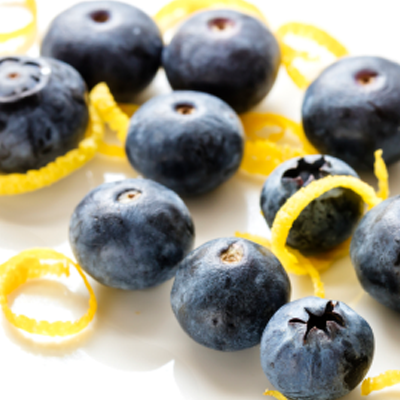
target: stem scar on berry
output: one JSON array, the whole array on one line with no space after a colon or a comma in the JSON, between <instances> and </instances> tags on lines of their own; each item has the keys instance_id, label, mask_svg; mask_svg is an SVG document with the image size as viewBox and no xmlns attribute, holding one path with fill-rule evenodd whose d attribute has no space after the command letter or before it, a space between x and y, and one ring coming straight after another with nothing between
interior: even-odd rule
<instances>
[{"instance_id":1,"label":"stem scar on berry","mask_svg":"<svg viewBox=\"0 0 400 400\"><path fill-rule=\"evenodd\" d=\"M99 10L91 13L90 16L93 21L98 23L102 23L107 22L110 18L110 14L108 11L104 10Z\"/></svg>"},{"instance_id":2,"label":"stem scar on berry","mask_svg":"<svg viewBox=\"0 0 400 400\"><path fill-rule=\"evenodd\" d=\"M228 264L237 263L241 261L243 257L243 247L238 243L233 243L225 250L221 253L220 257L221 261L225 264Z\"/></svg>"},{"instance_id":3,"label":"stem scar on berry","mask_svg":"<svg viewBox=\"0 0 400 400\"><path fill-rule=\"evenodd\" d=\"M135 189L131 189L120 194L117 199L119 203L129 203L133 201L138 199L142 193L141 191Z\"/></svg>"},{"instance_id":4,"label":"stem scar on berry","mask_svg":"<svg viewBox=\"0 0 400 400\"><path fill-rule=\"evenodd\" d=\"M211 20L208 23L209 28L213 31L216 32L226 31L232 29L235 25L234 21L231 20L227 18L215 18Z\"/></svg>"},{"instance_id":5,"label":"stem scar on berry","mask_svg":"<svg viewBox=\"0 0 400 400\"><path fill-rule=\"evenodd\" d=\"M325 169L331 167L331 164L322 157L311 163L307 162L304 158L299 159L296 168L290 169L285 172L282 177L284 179L290 179L295 180L299 187L306 186L313 181L317 180L329 175L329 173Z\"/></svg>"},{"instance_id":6,"label":"stem scar on berry","mask_svg":"<svg viewBox=\"0 0 400 400\"><path fill-rule=\"evenodd\" d=\"M355 77L358 84L364 86L369 85L376 81L378 74L377 72L369 70L363 70L359 72L358 72Z\"/></svg>"},{"instance_id":7,"label":"stem scar on berry","mask_svg":"<svg viewBox=\"0 0 400 400\"><path fill-rule=\"evenodd\" d=\"M342 316L337 313L333 311L335 306L339 303L334 304L331 300L326 305L325 309L322 315L317 315L305 307L305 310L309 317L308 321L304 321L298 318L289 319L289 323L296 323L307 324L307 328L303 339L305 343L310 332L314 329L318 329L323 331L328 336L330 336L327 327L327 322L330 321L334 322L341 327L345 326Z\"/></svg>"},{"instance_id":8,"label":"stem scar on berry","mask_svg":"<svg viewBox=\"0 0 400 400\"><path fill-rule=\"evenodd\" d=\"M190 104L180 103L182 104L177 104L175 107L175 111L180 114L185 115L190 115L195 113L196 112L196 108L191 104Z\"/></svg>"}]
</instances>

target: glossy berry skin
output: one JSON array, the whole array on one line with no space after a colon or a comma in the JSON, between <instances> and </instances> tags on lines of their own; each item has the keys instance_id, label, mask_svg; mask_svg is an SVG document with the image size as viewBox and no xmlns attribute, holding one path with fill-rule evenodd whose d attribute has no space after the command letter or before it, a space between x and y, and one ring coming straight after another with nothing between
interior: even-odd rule
<instances>
[{"instance_id":1,"label":"glossy berry skin","mask_svg":"<svg viewBox=\"0 0 400 400\"><path fill-rule=\"evenodd\" d=\"M197 342L212 349L224 351L237 351L257 345L267 322L280 307L289 301L291 288L288 276L277 258L267 249L253 242L236 238L223 238L210 241L191 252L179 265L171 294L171 303L173 311L181 326L188 335Z\"/></svg>"},{"instance_id":2,"label":"glossy berry skin","mask_svg":"<svg viewBox=\"0 0 400 400\"><path fill-rule=\"evenodd\" d=\"M220 99L204 93L185 91L178 91L153 98L144 104L133 116L130 122L126 144L126 152L129 160L133 167L143 175L160 183L183 195L198 195L212 190L226 181L236 172L242 159L244 143L242 126L240 120L232 109Z\"/></svg>"},{"instance_id":3,"label":"glossy berry skin","mask_svg":"<svg viewBox=\"0 0 400 400\"><path fill-rule=\"evenodd\" d=\"M294 223L288 235L287 244L292 247L306 254L314 254L330 250L350 237L356 225L363 213L363 202L360 196L349 189L341 188L336 188L329 191L310 203L301 213ZM283 163L272 172L263 186L260 203L263 214L269 227L272 227L276 214L283 205L291 196L314 180L333 175L345 175L358 177L355 171L343 161L327 155L311 155L303 157L294 158Z\"/></svg>"},{"instance_id":4,"label":"glossy berry skin","mask_svg":"<svg viewBox=\"0 0 400 400\"><path fill-rule=\"evenodd\" d=\"M330 154L343 160L354 168L362 170L373 170L374 158L374 150L383 149L383 158L388 165L400 159L400 132L398 128L400 124L400 64L378 57L363 56L361 57L347 57L338 61L326 69L310 86L306 92L302 108L302 116L304 129L307 137L310 141L321 153Z\"/></svg>"},{"instance_id":5,"label":"glossy berry skin","mask_svg":"<svg viewBox=\"0 0 400 400\"><path fill-rule=\"evenodd\" d=\"M182 200L172 191L150 180L138 179L128 179L121 181L103 184L91 191L76 208L71 218L69 234L71 247L80 266L95 279L106 286L128 290L142 289L158 285L174 276L178 263L193 249L194 237L194 226L188 210Z\"/></svg>"},{"instance_id":6,"label":"glossy berry skin","mask_svg":"<svg viewBox=\"0 0 400 400\"><path fill-rule=\"evenodd\" d=\"M95 1L78 3L60 14L53 20L43 40L41 50L41 55L57 58L74 66L81 74L90 89L100 82L106 82L117 101L122 102L133 102L135 96L147 86L153 79L161 63L161 56L163 45L160 33L154 21L142 11L131 5L115 1Z\"/></svg>"},{"instance_id":7,"label":"glossy berry skin","mask_svg":"<svg viewBox=\"0 0 400 400\"><path fill-rule=\"evenodd\" d=\"M400 278L399 274L400 262L400 197L396 196L388 199L376 206L367 213L361 221L356 230L352 239L350 251L351 259L359 280L364 289L375 299L382 304L400 313Z\"/></svg>"},{"instance_id":8,"label":"glossy berry skin","mask_svg":"<svg viewBox=\"0 0 400 400\"><path fill-rule=\"evenodd\" d=\"M287 304L278 310L268 323L263 334L261 342L261 363L264 373L277 390L289 399L296 400L334 400L347 394L359 384L367 373L372 361L374 352L374 338L372 329L364 319L344 303L313 297L306 297Z\"/></svg>"},{"instance_id":9,"label":"glossy berry skin","mask_svg":"<svg viewBox=\"0 0 400 400\"><path fill-rule=\"evenodd\" d=\"M170 83L174 90L194 90L209 93L221 98L239 113L245 112L258 103L265 97L272 87L276 77L280 63L280 49L277 41L268 28L260 21L247 15L231 10L209 10L195 14L183 24L163 52L163 65Z\"/></svg>"},{"instance_id":10,"label":"glossy berry skin","mask_svg":"<svg viewBox=\"0 0 400 400\"><path fill-rule=\"evenodd\" d=\"M0 171L4 173L23 173L32 169L39 169L77 146L83 137L87 127L89 118L87 100L86 85L76 70L64 63L56 60L23 56L6 56L0 58Z\"/></svg>"}]
</instances>

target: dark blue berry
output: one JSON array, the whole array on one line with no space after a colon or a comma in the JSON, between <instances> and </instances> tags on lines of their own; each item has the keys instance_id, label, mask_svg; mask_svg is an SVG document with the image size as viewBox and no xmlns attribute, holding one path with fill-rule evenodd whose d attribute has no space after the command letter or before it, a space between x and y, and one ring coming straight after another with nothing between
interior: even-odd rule
<instances>
[{"instance_id":1,"label":"dark blue berry","mask_svg":"<svg viewBox=\"0 0 400 400\"><path fill-rule=\"evenodd\" d=\"M128 158L133 167L145 176L162 184L183 195L196 195L210 191L229 179L238 169L242 158L244 145L243 130L239 119L233 110L225 103L216 97L198 92L178 91L156 97L144 104L133 116L130 123L126 144L126 150Z\"/></svg>"},{"instance_id":2,"label":"dark blue berry","mask_svg":"<svg viewBox=\"0 0 400 400\"><path fill-rule=\"evenodd\" d=\"M174 90L195 90L209 93L221 98L239 113L246 111L261 101L271 89L276 77L280 63L280 51L278 43L274 36L262 22L250 16L231 10L208 10L196 14L186 21L178 31L163 52L163 65L170 83Z\"/></svg>"},{"instance_id":3,"label":"dark blue berry","mask_svg":"<svg viewBox=\"0 0 400 400\"><path fill-rule=\"evenodd\" d=\"M193 251L180 263L171 293L171 303L173 311L181 326L189 336L199 343L216 350L233 351L249 348L258 344L266 324L278 308L290 300L290 284L287 274L276 257L267 249L255 243L243 239L233 238L222 238L208 242Z\"/></svg>"},{"instance_id":4,"label":"dark blue berry","mask_svg":"<svg viewBox=\"0 0 400 400\"><path fill-rule=\"evenodd\" d=\"M88 124L88 114L86 86L80 75L70 66L57 60L42 58L33 58L25 56L8 56L0 58L0 171L7 173L17 172L23 173L31 169L39 169L77 146L83 137Z\"/></svg>"},{"instance_id":5,"label":"dark blue berry","mask_svg":"<svg viewBox=\"0 0 400 400\"><path fill-rule=\"evenodd\" d=\"M100 82L106 82L118 102L132 102L135 96L152 81L161 63L161 56L163 45L159 30L153 20L142 11L131 5L114 1L94 1L79 3L68 9L55 18L43 40L41 54L59 59L72 65L79 71L90 89Z\"/></svg>"},{"instance_id":6,"label":"dark blue berry","mask_svg":"<svg viewBox=\"0 0 400 400\"><path fill-rule=\"evenodd\" d=\"M313 297L307 297L287 304L278 310L268 323L262 336L261 345L261 363L264 373L275 388L288 398L294 400L332 400L342 397L355 388L362 380L368 371L372 361L374 352L374 338L372 329L364 319L344 303Z\"/></svg>"},{"instance_id":7,"label":"dark blue berry","mask_svg":"<svg viewBox=\"0 0 400 400\"><path fill-rule=\"evenodd\" d=\"M313 254L329 250L338 245L350 237L356 225L363 213L363 202L360 196L349 189L343 188L336 188L329 191L310 203L301 213L293 225L289 233L287 244L294 248L299 250L306 254ZM278 166L270 175L264 184L261 195L261 206L263 214L269 227L271 228L278 211L289 198L300 189L306 186L311 182L330 175L345 175L358 177L355 171L344 162L336 158L324 155L311 155L291 159Z\"/></svg>"},{"instance_id":8,"label":"dark blue berry","mask_svg":"<svg viewBox=\"0 0 400 400\"><path fill-rule=\"evenodd\" d=\"M400 159L400 64L378 57L362 56L364 57L348 57L338 61L325 70L311 85L308 89L305 96L302 109L303 126L308 139L321 153L329 154L344 160L354 168L372 170L374 162L374 150L383 149L383 157L386 163L390 164Z\"/></svg>"},{"instance_id":9,"label":"dark blue berry","mask_svg":"<svg viewBox=\"0 0 400 400\"><path fill-rule=\"evenodd\" d=\"M352 239L350 251L351 259L357 274L358 279L365 290L380 303L394 310L400 312L400 196L396 196L388 199L376 206L365 215L358 226Z\"/></svg>"},{"instance_id":10,"label":"dark blue berry","mask_svg":"<svg viewBox=\"0 0 400 400\"><path fill-rule=\"evenodd\" d=\"M174 276L178 263L191 251L194 241L194 226L188 210L182 200L172 191L150 180L138 179L128 179L123 181L102 184L87 195L76 208L70 221L70 243L76 258L83 269L95 279L107 286L129 290L143 289L160 284Z\"/></svg>"}]
</instances>

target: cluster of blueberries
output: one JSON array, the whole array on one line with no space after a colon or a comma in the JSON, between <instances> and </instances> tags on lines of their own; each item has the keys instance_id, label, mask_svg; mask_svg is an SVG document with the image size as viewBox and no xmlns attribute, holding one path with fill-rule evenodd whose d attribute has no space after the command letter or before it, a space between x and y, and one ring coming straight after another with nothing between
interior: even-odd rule
<instances>
[{"instance_id":1,"label":"cluster of blueberries","mask_svg":"<svg viewBox=\"0 0 400 400\"><path fill-rule=\"evenodd\" d=\"M104 285L127 290L139 290L155 286L175 276L171 297L172 309L183 329L198 343L217 350L235 351L261 344L261 362L265 373L273 385L290 399L331 400L343 396L356 387L368 371L374 352L373 332L367 322L343 303L310 297L290 302L290 281L280 262L268 249L245 239L223 238L211 241L194 250L194 225L189 212L179 195L191 196L209 192L229 179L238 169L243 155L244 135L237 113L246 111L263 99L274 83L280 63L279 45L270 31L255 18L231 10L214 10L197 13L181 26L165 49L160 33L152 19L133 6L113 1L82 2L60 14L52 23L42 43L41 58L14 56L0 58L0 171L4 173L21 172L40 168L78 145L88 125L87 89L105 80L118 102L130 102L149 84L162 63L174 92L153 98L142 106L131 119L126 144L126 152L131 165L148 179L133 179L103 184L89 193L76 208L70 221L70 242L78 262L87 273ZM261 209L270 228L278 211L290 196L311 182L329 175L358 176L354 169L372 169L374 149L382 148L385 161L392 164L400 158L400 65L378 57L349 57L335 63L324 71L307 90L302 109L304 130L309 140L323 154L292 159L277 167L264 184L261 196ZM351 245L351 257L361 283L367 292L387 306L400 312L400 197L390 198L369 212L362 220L363 204L361 197L349 189L337 188L326 193L305 208L291 229L287 244L305 254L311 255L330 250L354 234Z\"/></svg>"}]
</instances>

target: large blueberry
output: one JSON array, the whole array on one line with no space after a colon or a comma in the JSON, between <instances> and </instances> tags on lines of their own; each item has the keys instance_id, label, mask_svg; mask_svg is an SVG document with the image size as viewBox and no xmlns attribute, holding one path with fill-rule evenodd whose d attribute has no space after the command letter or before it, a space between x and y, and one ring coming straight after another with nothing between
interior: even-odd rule
<instances>
[{"instance_id":1,"label":"large blueberry","mask_svg":"<svg viewBox=\"0 0 400 400\"><path fill-rule=\"evenodd\" d=\"M86 86L78 72L65 63L55 60L43 58L33 58L25 56L6 56L0 58L0 171L7 173L17 172L22 173L32 169L38 169L77 146L83 137L87 127L89 117L86 97Z\"/></svg>"},{"instance_id":2,"label":"large blueberry","mask_svg":"<svg viewBox=\"0 0 400 400\"><path fill-rule=\"evenodd\" d=\"M233 238L221 238L206 243L193 251L180 263L171 293L171 303L173 311L181 326L189 336L199 343L216 350L233 351L249 348L258 344L265 326L274 313L290 299L290 283L287 275L279 261L269 250L255 243L243 239Z\"/></svg>"},{"instance_id":3,"label":"large blueberry","mask_svg":"<svg viewBox=\"0 0 400 400\"><path fill-rule=\"evenodd\" d=\"M294 400L332 400L344 396L358 385L367 373L372 361L374 352L374 338L372 329L364 319L344 303L313 297L307 297L287 304L278 310L268 323L262 336L261 345L261 363L264 373L275 388L288 398Z\"/></svg>"},{"instance_id":4,"label":"large blueberry","mask_svg":"<svg viewBox=\"0 0 400 400\"><path fill-rule=\"evenodd\" d=\"M243 130L239 119L233 110L221 100L215 97L204 93L185 91L179 91L156 97L144 104L133 116L130 123L126 144L126 150L128 158L133 167L145 176L165 185L182 195L196 195L210 191L229 179L238 169L242 158L244 145Z\"/></svg>"},{"instance_id":5,"label":"large blueberry","mask_svg":"<svg viewBox=\"0 0 400 400\"><path fill-rule=\"evenodd\" d=\"M129 290L143 289L157 285L171 278L175 273L178 263L191 251L194 241L194 226L188 210L182 200L172 191L150 180L138 179L128 179L122 181L102 184L87 195L75 209L70 222L70 243L76 258L83 269L102 284L112 287Z\"/></svg>"},{"instance_id":6,"label":"large blueberry","mask_svg":"<svg viewBox=\"0 0 400 400\"><path fill-rule=\"evenodd\" d=\"M163 45L159 30L153 20L142 11L131 5L114 1L80 2L58 15L51 24L43 40L41 54L59 59L72 65L79 71L87 83L90 89L100 82L106 82L118 102L132 102L135 95L146 87L153 79L161 63L161 56Z\"/></svg>"},{"instance_id":7,"label":"large blueberry","mask_svg":"<svg viewBox=\"0 0 400 400\"><path fill-rule=\"evenodd\" d=\"M299 250L306 254L314 254L332 249L350 237L363 212L363 202L360 196L349 189L343 188L336 188L329 191L310 203L301 213L294 223L289 233L287 244L294 248ZM325 155L312 155L294 158L285 162L279 166L270 174L263 187L260 201L263 214L269 227L272 227L276 214L286 201L290 197L300 189L315 180L331 175L345 175L358 177L355 171L344 162L336 158Z\"/></svg>"},{"instance_id":8,"label":"large blueberry","mask_svg":"<svg viewBox=\"0 0 400 400\"><path fill-rule=\"evenodd\" d=\"M394 310L400 312L400 195L386 200L368 212L361 221L356 230L352 239L350 251L351 259L357 274L359 280L364 289L374 298L382 304Z\"/></svg>"},{"instance_id":9,"label":"large blueberry","mask_svg":"<svg viewBox=\"0 0 400 400\"><path fill-rule=\"evenodd\" d=\"M277 41L268 28L260 21L247 15L231 10L208 10L194 15L183 24L163 52L163 65L170 83L174 90L195 90L209 93L219 97L228 103L239 113L245 112L263 99L271 89L276 77L280 63L280 49Z\"/></svg>"},{"instance_id":10,"label":"large blueberry","mask_svg":"<svg viewBox=\"0 0 400 400\"><path fill-rule=\"evenodd\" d=\"M311 143L322 153L333 155L345 161L355 168L372 170L374 162L374 150L383 149L383 157L386 163L390 164L400 159L400 64L378 57L362 56L364 57L348 57L338 61L326 69L310 86L306 92L302 108L302 114L304 130Z\"/></svg>"}]
</instances>

